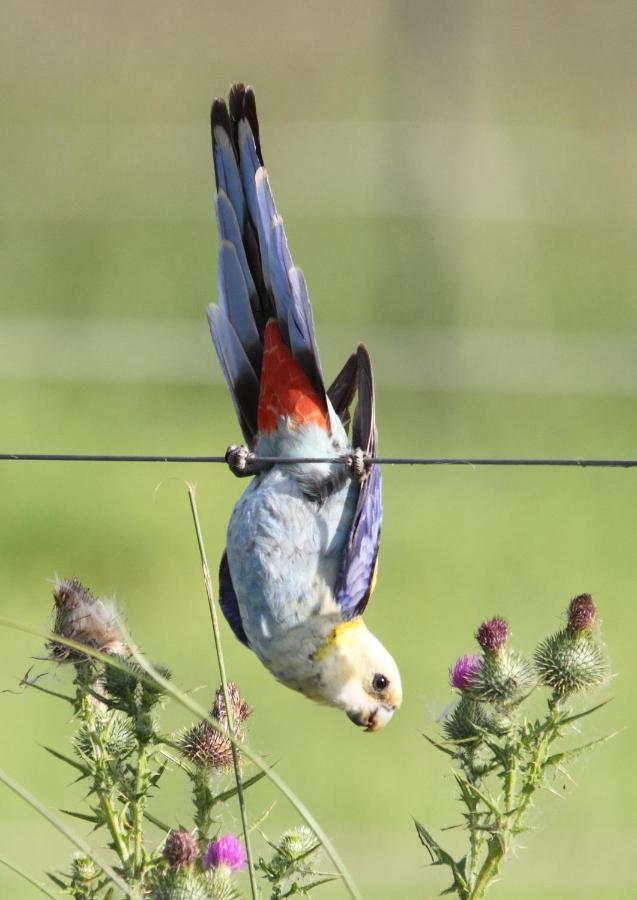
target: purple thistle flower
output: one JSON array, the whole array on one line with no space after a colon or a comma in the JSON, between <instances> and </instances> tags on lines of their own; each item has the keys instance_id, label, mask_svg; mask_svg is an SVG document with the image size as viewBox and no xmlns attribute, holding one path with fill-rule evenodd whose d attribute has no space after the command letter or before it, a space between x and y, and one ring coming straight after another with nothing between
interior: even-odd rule
<instances>
[{"instance_id":1,"label":"purple thistle flower","mask_svg":"<svg viewBox=\"0 0 637 900\"><path fill-rule=\"evenodd\" d=\"M217 869L225 867L233 871L243 868L246 862L246 855L242 843L233 835L229 834L221 837L215 841L211 842L206 853L204 865L206 869Z\"/></svg>"},{"instance_id":2,"label":"purple thistle flower","mask_svg":"<svg viewBox=\"0 0 637 900\"><path fill-rule=\"evenodd\" d=\"M494 618L482 623L478 629L475 636L481 648L487 653L497 653L503 648L507 641L509 635L507 621L499 616Z\"/></svg>"},{"instance_id":3,"label":"purple thistle flower","mask_svg":"<svg viewBox=\"0 0 637 900\"><path fill-rule=\"evenodd\" d=\"M568 630L573 636L582 633L590 633L597 620L597 610L590 594L583 594L574 598L570 603L568 610Z\"/></svg>"},{"instance_id":4,"label":"purple thistle flower","mask_svg":"<svg viewBox=\"0 0 637 900\"><path fill-rule=\"evenodd\" d=\"M470 688L475 677L481 671L483 663L481 657L476 654L468 654L458 658L454 666L449 669L449 677L451 686L461 691L466 691Z\"/></svg>"}]
</instances>

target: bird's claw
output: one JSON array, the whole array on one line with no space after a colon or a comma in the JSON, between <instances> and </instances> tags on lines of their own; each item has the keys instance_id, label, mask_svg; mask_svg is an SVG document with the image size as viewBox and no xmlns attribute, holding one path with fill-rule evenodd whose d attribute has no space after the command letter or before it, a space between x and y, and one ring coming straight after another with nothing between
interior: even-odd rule
<instances>
[{"instance_id":1,"label":"bird's claw","mask_svg":"<svg viewBox=\"0 0 637 900\"><path fill-rule=\"evenodd\" d=\"M347 464L349 469L352 474L361 485L364 482L368 475L371 468L372 460L362 449L356 448L347 456Z\"/></svg>"},{"instance_id":2,"label":"bird's claw","mask_svg":"<svg viewBox=\"0 0 637 900\"><path fill-rule=\"evenodd\" d=\"M255 455L244 445L230 445L227 450L225 455L225 459L231 472L237 477L246 477L254 474L254 467Z\"/></svg>"}]
</instances>

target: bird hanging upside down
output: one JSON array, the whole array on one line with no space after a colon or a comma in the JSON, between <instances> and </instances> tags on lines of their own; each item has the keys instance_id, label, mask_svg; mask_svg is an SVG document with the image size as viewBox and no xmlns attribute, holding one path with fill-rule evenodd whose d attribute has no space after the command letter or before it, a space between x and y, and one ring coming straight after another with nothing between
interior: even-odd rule
<instances>
[{"instance_id":1,"label":"bird hanging upside down","mask_svg":"<svg viewBox=\"0 0 637 900\"><path fill-rule=\"evenodd\" d=\"M377 442L371 362L364 346L360 344L327 391L324 384L311 308L303 274L292 262L282 221L275 206L261 152L254 92L238 83L230 90L229 103L216 98L210 111L217 193L215 203L220 242L218 265L219 304L209 305L208 316L214 344L247 445L229 448L227 459L236 475L256 475L235 506L228 526L227 547L220 564L219 603L234 633L281 682L312 699L344 710L352 721L372 732L384 728L402 701L401 679L393 658L361 620L374 585L382 519L380 466L372 464ZM259 457L330 457L341 461L330 463L259 464ZM349 411L356 395L354 416Z\"/></svg>"}]
</instances>

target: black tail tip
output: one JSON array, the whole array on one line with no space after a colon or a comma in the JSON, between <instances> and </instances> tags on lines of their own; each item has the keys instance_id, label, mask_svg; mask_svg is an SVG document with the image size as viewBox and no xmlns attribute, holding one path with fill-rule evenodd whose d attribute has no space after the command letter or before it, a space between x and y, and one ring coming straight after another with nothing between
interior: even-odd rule
<instances>
[{"instance_id":1,"label":"black tail tip","mask_svg":"<svg viewBox=\"0 0 637 900\"><path fill-rule=\"evenodd\" d=\"M210 115L211 122L211 126L213 129L217 126L221 126L230 133L230 120L225 99L221 97L215 97L212 103Z\"/></svg>"}]
</instances>

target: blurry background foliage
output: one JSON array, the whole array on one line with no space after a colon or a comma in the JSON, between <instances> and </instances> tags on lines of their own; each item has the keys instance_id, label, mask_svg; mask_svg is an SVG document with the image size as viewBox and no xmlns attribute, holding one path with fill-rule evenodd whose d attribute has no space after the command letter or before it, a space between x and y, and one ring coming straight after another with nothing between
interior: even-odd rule
<instances>
[{"instance_id":1,"label":"blurry background foliage","mask_svg":"<svg viewBox=\"0 0 637 900\"><path fill-rule=\"evenodd\" d=\"M265 156L294 257L308 276L327 376L332 376L357 339L366 340L376 365L381 448L386 455L637 455L637 125L635 108L637 8L634 2L417 2L57 2L4 0L0 12L0 431L3 451L219 453L240 436L209 340L203 309L215 296L216 243L207 116L210 99L241 78L256 86ZM479 619L497 613L510 618L515 646L528 650L557 623L570 596L589 590L598 601L616 672L615 701L593 723L600 732L634 724L637 473L620 471L388 468L385 472L385 525L378 587L367 618L401 663L407 701L388 730L372 737L277 685L225 629L228 670L255 709L251 744L268 754L333 836L368 899L434 896L444 885L444 873L427 868L409 816L448 826L458 820L445 760L421 739L448 702L447 666L470 649ZM221 467L0 463L0 613L41 627L46 623L53 575L78 576L100 594L118 594L132 631L149 656L170 666L180 686L209 685L197 698L208 703L218 677L183 478L196 480L209 555L219 559L231 505L244 486ZM555 782L569 802L545 795L541 823L492 895L510 900L634 897L634 741L630 731L576 767L577 789ZM3 735L0 764L55 808L73 806L64 770L38 744L61 745L68 728L63 708L34 693L0 696ZM65 860L72 850L25 806L2 789L0 835L3 853L33 873ZM3 633L0 686L10 689L40 649L37 640ZM188 803L176 778L157 815L184 819ZM19 900L32 894L10 873L0 869L0 896ZM280 801L267 828L274 836L293 816ZM270 801L265 782L249 795L255 813Z\"/></svg>"}]
</instances>

